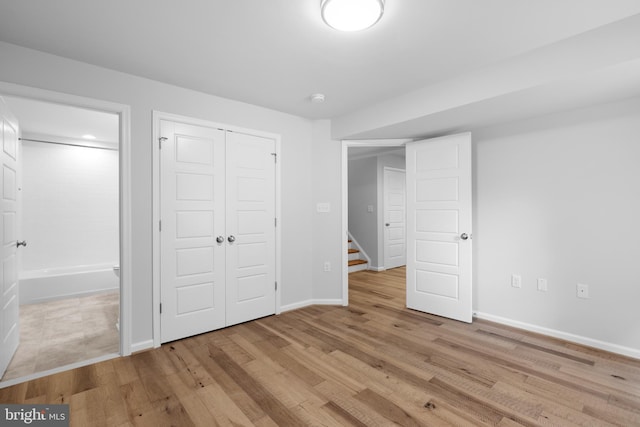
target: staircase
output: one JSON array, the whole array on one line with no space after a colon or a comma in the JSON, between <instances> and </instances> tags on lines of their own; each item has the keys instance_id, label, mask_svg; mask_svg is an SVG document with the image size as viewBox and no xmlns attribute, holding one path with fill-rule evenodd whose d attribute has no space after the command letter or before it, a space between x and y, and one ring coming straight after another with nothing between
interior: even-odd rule
<instances>
[{"instance_id":1,"label":"staircase","mask_svg":"<svg viewBox=\"0 0 640 427\"><path fill-rule=\"evenodd\" d=\"M356 244L350 238L348 241L348 272L350 273L354 272L368 269L368 263L366 259L361 259L361 252L356 246Z\"/></svg>"}]
</instances>

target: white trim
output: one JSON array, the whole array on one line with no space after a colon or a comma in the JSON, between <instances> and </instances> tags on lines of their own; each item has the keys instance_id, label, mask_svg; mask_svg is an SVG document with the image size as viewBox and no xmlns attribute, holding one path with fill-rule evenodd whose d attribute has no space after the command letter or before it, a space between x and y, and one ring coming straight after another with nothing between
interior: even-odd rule
<instances>
[{"instance_id":1,"label":"white trim","mask_svg":"<svg viewBox=\"0 0 640 427\"><path fill-rule=\"evenodd\" d=\"M314 305L331 305L342 306L343 304L342 299L311 299L285 305L281 307L281 313L285 312L299 309Z\"/></svg>"},{"instance_id":2,"label":"white trim","mask_svg":"<svg viewBox=\"0 0 640 427\"><path fill-rule=\"evenodd\" d=\"M410 142L415 141L415 139L407 138L402 139L374 139L352 140L342 140L343 144L345 144L349 147L401 147Z\"/></svg>"},{"instance_id":3,"label":"white trim","mask_svg":"<svg viewBox=\"0 0 640 427\"><path fill-rule=\"evenodd\" d=\"M282 226L281 203L281 136L277 134L189 117L153 110L152 115L152 201L152 265L152 313L153 347L159 347L161 343L160 318L159 308L160 304L160 235L157 225L160 219L160 179L159 175L160 153L158 144L160 121L165 120L192 125L221 129L234 132L248 134L273 139L275 143L276 158L275 173L275 213L277 220L275 235L276 254L275 279L278 284L275 297L275 314L279 314L283 311L281 305L282 271L281 266L282 261L281 234Z\"/></svg>"},{"instance_id":4,"label":"white trim","mask_svg":"<svg viewBox=\"0 0 640 427\"><path fill-rule=\"evenodd\" d=\"M529 331L575 343L618 354L638 359L640 359L640 350L590 338L566 332L535 325L511 319L480 312L474 312L473 317Z\"/></svg>"},{"instance_id":5,"label":"white trim","mask_svg":"<svg viewBox=\"0 0 640 427\"><path fill-rule=\"evenodd\" d=\"M116 353L112 353L110 354L104 355L94 358L58 367L52 369L31 374L24 376L0 382L0 389L21 383L66 371L102 362L120 357L120 355Z\"/></svg>"},{"instance_id":6,"label":"white trim","mask_svg":"<svg viewBox=\"0 0 640 427\"><path fill-rule=\"evenodd\" d=\"M131 348L131 353L135 353L143 351L154 348L154 343L153 338L149 340L142 341L140 342L132 343Z\"/></svg>"},{"instance_id":7,"label":"white trim","mask_svg":"<svg viewBox=\"0 0 640 427\"><path fill-rule=\"evenodd\" d=\"M160 127L160 116L165 117L165 115L154 110L152 114L152 219L152 312L152 335L153 347L160 347L161 344L159 311L160 301L160 236L158 226L160 218L160 181L159 177L160 171L160 151L158 146Z\"/></svg>"},{"instance_id":8,"label":"white trim","mask_svg":"<svg viewBox=\"0 0 640 427\"><path fill-rule=\"evenodd\" d=\"M382 266L374 267L376 266L372 266L368 268L368 270L377 272L386 271L386 267Z\"/></svg>"},{"instance_id":9,"label":"white trim","mask_svg":"<svg viewBox=\"0 0 640 427\"><path fill-rule=\"evenodd\" d=\"M348 147L382 147L384 146L397 147L405 146L407 142L413 141L413 139L385 139L383 140L342 140L341 184L342 202L342 210L341 235L345 237L342 242L342 261L341 265L342 271L342 306L348 306L348 264L347 260L348 256L348 167Z\"/></svg>"},{"instance_id":10,"label":"white trim","mask_svg":"<svg viewBox=\"0 0 640 427\"><path fill-rule=\"evenodd\" d=\"M119 166L120 188L120 265L121 269L120 298L120 354L124 356L131 354L132 304L131 244L132 246L131 228L131 144L130 129L131 111L128 105L58 92L0 81L0 93L7 95L94 110L111 113L118 114L120 127L119 131L120 145L119 150L120 162Z\"/></svg>"},{"instance_id":11,"label":"white trim","mask_svg":"<svg viewBox=\"0 0 640 427\"><path fill-rule=\"evenodd\" d=\"M348 306L348 242L349 238L348 229L348 149L349 145L344 141L342 142L341 159L341 191L342 195L341 212L341 239L341 271L342 293L342 306Z\"/></svg>"},{"instance_id":12,"label":"white trim","mask_svg":"<svg viewBox=\"0 0 640 427\"><path fill-rule=\"evenodd\" d=\"M392 147L386 150L377 151L369 153L365 153L357 155L353 155L349 157L349 160L358 160L367 158L371 157L375 157L399 153L401 148L397 147Z\"/></svg>"}]
</instances>

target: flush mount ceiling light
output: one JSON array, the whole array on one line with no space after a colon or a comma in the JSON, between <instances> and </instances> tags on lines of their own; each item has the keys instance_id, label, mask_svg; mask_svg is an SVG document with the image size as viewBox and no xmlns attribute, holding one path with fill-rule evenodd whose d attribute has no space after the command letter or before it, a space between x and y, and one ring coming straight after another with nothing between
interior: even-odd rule
<instances>
[{"instance_id":1,"label":"flush mount ceiling light","mask_svg":"<svg viewBox=\"0 0 640 427\"><path fill-rule=\"evenodd\" d=\"M321 93L314 93L316 94L312 94L310 97L311 102L314 103L318 104L319 103L323 103L325 100L325 95Z\"/></svg>"},{"instance_id":2,"label":"flush mount ceiling light","mask_svg":"<svg viewBox=\"0 0 640 427\"><path fill-rule=\"evenodd\" d=\"M370 27L379 21L384 11L384 0L321 0L321 11L322 17L326 24L335 29L342 31L359 31Z\"/></svg>"}]
</instances>

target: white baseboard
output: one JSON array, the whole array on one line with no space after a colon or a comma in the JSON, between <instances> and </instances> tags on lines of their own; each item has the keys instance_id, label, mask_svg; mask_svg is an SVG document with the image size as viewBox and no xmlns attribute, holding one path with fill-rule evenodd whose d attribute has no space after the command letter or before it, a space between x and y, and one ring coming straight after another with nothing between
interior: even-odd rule
<instances>
[{"instance_id":1,"label":"white baseboard","mask_svg":"<svg viewBox=\"0 0 640 427\"><path fill-rule=\"evenodd\" d=\"M131 345L131 352L132 354L138 352L153 348L154 347L154 343L152 339L148 340L130 344Z\"/></svg>"},{"instance_id":2,"label":"white baseboard","mask_svg":"<svg viewBox=\"0 0 640 427\"><path fill-rule=\"evenodd\" d=\"M342 299L310 299L308 300L302 301L286 305L281 307L281 312L291 311L313 305L333 305L342 306L343 304Z\"/></svg>"},{"instance_id":3,"label":"white baseboard","mask_svg":"<svg viewBox=\"0 0 640 427\"><path fill-rule=\"evenodd\" d=\"M383 266L378 266L380 267L372 266L368 268L370 269L369 270L377 272L385 271L387 269Z\"/></svg>"},{"instance_id":4,"label":"white baseboard","mask_svg":"<svg viewBox=\"0 0 640 427\"><path fill-rule=\"evenodd\" d=\"M528 331L538 333L571 342L622 355L638 359L640 359L640 350L590 338L544 327L531 324L486 313L474 312L474 317L514 327Z\"/></svg>"},{"instance_id":5,"label":"white baseboard","mask_svg":"<svg viewBox=\"0 0 640 427\"><path fill-rule=\"evenodd\" d=\"M342 299L314 299L316 300L311 300L313 301L312 305L336 305L341 306L342 304Z\"/></svg>"}]
</instances>

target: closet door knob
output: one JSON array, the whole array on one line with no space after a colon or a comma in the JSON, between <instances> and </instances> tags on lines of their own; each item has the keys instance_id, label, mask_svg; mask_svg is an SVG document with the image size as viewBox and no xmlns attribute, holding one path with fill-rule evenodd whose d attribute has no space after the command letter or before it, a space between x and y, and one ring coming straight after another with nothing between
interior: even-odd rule
<instances>
[{"instance_id":1,"label":"closet door knob","mask_svg":"<svg viewBox=\"0 0 640 427\"><path fill-rule=\"evenodd\" d=\"M216 241L216 242L220 244L224 242L224 237L222 236L217 236Z\"/></svg>"},{"instance_id":2,"label":"closet door knob","mask_svg":"<svg viewBox=\"0 0 640 427\"><path fill-rule=\"evenodd\" d=\"M463 240L467 240L469 237L470 236L466 233L462 233L460 237Z\"/></svg>"},{"instance_id":3,"label":"closet door knob","mask_svg":"<svg viewBox=\"0 0 640 427\"><path fill-rule=\"evenodd\" d=\"M27 242L23 240L24 241L17 241L16 243L16 247L20 247L21 246L25 247L27 246Z\"/></svg>"},{"instance_id":4,"label":"closet door knob","mask_svg":"<svg viewBox=\"0 0 640 427\"><path fill-rule=\"evenodd\" d=\"M233 243L236 239L233 235L228 236L228 239L227 239L229 243Z\"/></svg>"}]
</instances>

